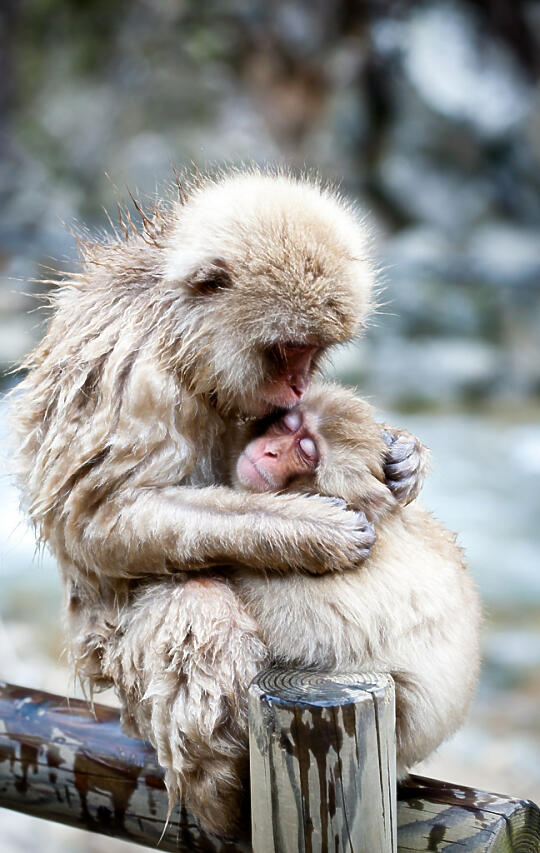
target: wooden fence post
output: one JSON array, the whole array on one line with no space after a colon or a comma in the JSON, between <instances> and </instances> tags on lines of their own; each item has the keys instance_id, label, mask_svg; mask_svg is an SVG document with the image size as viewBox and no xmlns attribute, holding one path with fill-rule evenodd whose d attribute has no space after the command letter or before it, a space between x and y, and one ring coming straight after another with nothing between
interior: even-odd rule
<instances>
[{"instance_id":1,"label":"wooden fence post","mask_svg":"<svg viewBox=\"0 0 540 853\"><path fill-rule=\"evenodd\" d=\"M254 853L390 853L396 849L395 712L393 681L389 675L363 673L337 674L271 669L258 676L251 685L249 699L251 778L252 844Z\"/></svg>"},{"instance_id":2,"label":"wooden fence post","mask_svg":"<svg viewBox=\"0 0 540 853\"><path fill-rule=\"evenodd\" d=\"M204 832L183 806L175 806L165 829L168 806L162 771L151 747L122 733L117 710L96 704L92 709L88 703L0 682L0 822L3 807L173 853L252 853L250 825L242 824L235 838L219 838ZM307 677L315 688L313 697L302 695L304 702L298 702L298 687L294 687L296 718L310 730L293 725L295 740L286 732L280 745L285 752L279 764L279 742L269 751L270 734L279 741L280 736L273 713L281 709L278 691L268 692L261 708L258 693L251 697L257 707L252 729L255 850L281 850L381 851L363 838L357 843L354 836L356 807L360 804L360 818L371 818L365 811L368 786L359 772L360 792L357 801L349 802L350 777L358 770L357 752L363 760L368 745L362 724L351 726L352 717L358 723L358 708L341 709L356 702L357 685L365 676L332 677L325 701L325 679L296 674L292 680L303 682L308 693ZM540 853L540 809L532 802L435 780L413 776L399 787L397 815L398 853L427 853L431 851L462 850L471 853ZM381 707L381 690L374 689L371 699L378 712L379 734L384 728L384 711ZM280 769L290 789L274 786L274 802L270 775ZM387 795L384 808L390 852L394 842ZM306 778L315 785L303 804L299 786ZM321 841L321 824L335 830L331 843ZM321 740L309 726L310 720L322 719ZM381 797L373 805L373 819L381 821ZM320 788L319 766L329 773L325 787ZM297 802L301 807L302 846L295 847L300 832ZM357 736L352 753L344 745L355 731ZM289 847L279 847L273 840L281 833ZM347 802L348 835L343 823L343 802ZM303 770L295 767L297 742ZM275 821L268 813L273 804L277 807ZM326 796L328 819L320 809ZM335 718L338 732L329 724ZM370 822L360 825L366 832ZM304 832L304 813L308 832ZM0 828L0 851L3 842Z\"/></svg>"}]
</instances>

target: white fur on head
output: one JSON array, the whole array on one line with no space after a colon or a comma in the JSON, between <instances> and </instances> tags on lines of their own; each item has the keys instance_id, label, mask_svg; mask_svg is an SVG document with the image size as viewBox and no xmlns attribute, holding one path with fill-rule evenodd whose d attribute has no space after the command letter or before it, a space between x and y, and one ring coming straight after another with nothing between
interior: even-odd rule
<instances>
[{"instance_id":1,"label":"white fur on head","mask_svg":"<svg viewBox=\"0 0 540 853\"><path fill-rule=\"evenodd\" d=\"M185 291L187 302L181 325L177 330L182 364L190 364L199 391L216 393L248 410L251 398L260 392L260 383L268 374L268 365L264 360L264 350L279 342L314 343L323 348L352 338L364 325L371 306L374 272L368 253L368 233L364 223L338 195L308 180L256 172L230 174L218 181L204 181L178 209L176 222L169 231L165 250L163 286L171 292ZM205 274L212 280L216 266L227 273L226 283L218 282L211 294L191 286L193 280L204 281ZM197 334L195 350L188 352L193 334ZM204 350L204 368L196 354Z\"/></svg>"},{"instance_id":2,"label":"white fur on head","mask_svg":"<svg viewBox=\"0 0 540 853\"><path fill-rule=\"evenodd\" d=\"M164 277L172 281L184 279L213 257L219 257L224 248L231 250L238 260L238 251L243 252L237 237L246 236L251 243L259 239L263 245L268 244L268 236L285 229L295 232L303 232L304 240L323 238L336 243L346 257L365 263L368 250L366 224L359 220L352 206L346 203L336 194L316 183L283 174L273 175L256 171L249 173L234 173L222 180L205 182L191 194L187 202L180 208L177 227L172 232L168 259ZM364 299L369 295L371 281L359 280L358 285Z\"/></svg>"},{"instance_id":3,"label":"white fur on head","mask_svg":"<svg viewBox=\"0 0 540 853\"><path fill-rule=\"evenodd\" d=\"M195 481L211 482L211 448L223 416L256 415L267 401L262 392L275 367L268 353L276 343L307 344L324 348L354 336L368 315L374 275L366 250L367 231L350 206L316 182L252 170L204 179L188 187L182 205L157 202L148 214L135 202L143 225L138 231L126 210L121 216L120 228L101 242L81 238L81 271L66 278L51 296L54 312L43 340L26 359L27 374L14 408L14 430L18 435L17 467L29 512L46 539L56 511L66 511L70 492L92 494L92 501L104 498L124 476L134 477L134 469L160 469L151 481L168 482L188 475ZM183 439L193 420L206 423L196 442Z\"/></svg>"}]
</instances>

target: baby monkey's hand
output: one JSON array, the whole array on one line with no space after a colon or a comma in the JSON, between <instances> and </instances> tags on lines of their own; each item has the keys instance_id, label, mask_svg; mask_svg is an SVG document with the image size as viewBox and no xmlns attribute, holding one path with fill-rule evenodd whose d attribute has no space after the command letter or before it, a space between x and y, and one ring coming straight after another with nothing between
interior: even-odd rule
<instances>
[{"instance_id":1,"label":"baby monkey's hand","mask_svg":"<svg viewBox=\"0 0 540 853\"><path fill-rule=\"evenodd\" d=\"M398 501L405 506L415 499L421 491L430 463L430 455L429 451L416 436L404 430L399 430L389 427L384 427L382 431L383 438L388 448L384 469L386 484Z\"/></svg>"}]
</instances>

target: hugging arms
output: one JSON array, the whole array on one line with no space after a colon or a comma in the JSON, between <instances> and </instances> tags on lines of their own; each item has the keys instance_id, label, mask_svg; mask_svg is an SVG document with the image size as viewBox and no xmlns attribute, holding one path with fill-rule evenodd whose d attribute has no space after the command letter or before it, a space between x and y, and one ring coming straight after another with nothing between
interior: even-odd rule
<instances>
[{"instance_id":1,"label":"hugging arms","mask_svg":"<svg viewBox=\"0 0 540 853\"><path fill-rule=\"evenodd\" d=\"M477 675L479 602L453 537L416 503L403 507L383 482L387 443L367 404L343 388L314 384L296 408L242 430L231 458L232 478L236 489L259 493L279 491L284 495L321 495L342 500L355 512L364 512L377 537L362 566L343 572L330 570L322 575L276 572L270 563L265 571L227 567L211 573L189 574L140 589L122 620L118 641L110 645L105 661L106 671L119 690L134 731L152 740L167 771L169 789L185 799L207 827L221 833L233 827L247 775L247 689L252 678L268 664L347 671L362 669L390 671L396 682L398 779L405 777L408 768L428 755L463 719Z\"/></svg>"}]
</instances>

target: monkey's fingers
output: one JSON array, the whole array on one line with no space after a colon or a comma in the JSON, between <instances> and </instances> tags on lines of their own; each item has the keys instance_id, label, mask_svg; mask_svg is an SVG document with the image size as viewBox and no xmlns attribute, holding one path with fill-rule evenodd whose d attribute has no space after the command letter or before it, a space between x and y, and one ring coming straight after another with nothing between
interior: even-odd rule
<instances>
[{"instance_id":1,"label":"monkey's fingers","mask_svg":"<svg viewBox=\"0 0 540 853\"><path fill-rule=\"evenodd\" d=\"M389 460L396 463L402 461L415 450L420 443L418 439L412 434L407 431L393 430L389 428L383 428L382 433L383 439L389 448L387 456Z\"/></svg>"},{"instance_id":2,"label":"monkey's fingers","mask_svg":"<svg viewBox=\"0 0 540 853\"><path fill-rule=\"evenodd\" d=\"M355 569L368 557L376 538L374 528L363 512L346 509L346 502L339 498L317 497L328 508L329 514L324 520L320 519L315 539L311 543L312 553L303 568L311 574L323 574L329 571L341 572Z\"/></svg>"},{"instance_id":3,"label":"monkey's fingers","mask_svg":"<svg viewBox=\"0 0 540 853\"><path fill-rule=\"evenodd\" d=\"M353 511L351 510L346 513L353 525L352 534L352 542L354 547L354 551L352 557L352 566L355 567L366 559L369 555L376 540L376 536L374 526L367 518L363 511Z\"/></svg>"},{"instance_id":4,"label":"monkey's fingers","mask_svg":"<svg viewBox=\"0 0 540 853\"><path fill-rule=\"evenodd\" d=\"M409 503L417 497L422 487L429 465L429 452L417 437L406 431L395 431L387 428L382 431L383 438L388 446L387 460L384 468L386 484L399 502L405 505Z\"/></svg>"},{"instance_id":5,"label":"monkey's fingers","mask_svg":"<svg viewBox=\"0 0 540 853\"><path fill-rule=\"evenodd\" d=\"M416 473L399 480L386 479L386 484L398 502L405 506L415 499L421 489L421 483L419 487L417 474Z\"/></svg>"},{"instance_id":6,"label":"monkey's fingers","mask_svg":"<svg viewBox=\"0 0 540 853\"><path fill-rule=\"evenodd\" d=\"M368 520L364 512L359 511L354 513L356 517L356 522L355 537L357 544L357 563L363 562L369 555L376 540L376 535L374 526Z\"/></svg>"},{"instance_id":7,"label":"monkey's fingers","mask_svg":"<svg viewBox=\"0 0 540 853\"><path fill-rule=\"evenodd\" d=\"M401 461L388 462L384 469L387 481L402 481L416 474L419 470L421 466L421 456L416 447L413 447Z\"/></svg>"}]
</instances>

